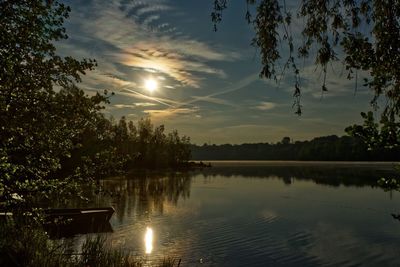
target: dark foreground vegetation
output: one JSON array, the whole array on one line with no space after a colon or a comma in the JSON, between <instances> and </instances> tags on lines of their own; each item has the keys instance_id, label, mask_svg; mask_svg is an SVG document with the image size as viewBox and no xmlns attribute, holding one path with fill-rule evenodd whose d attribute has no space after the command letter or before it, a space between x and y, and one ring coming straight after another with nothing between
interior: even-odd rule
<instances>
[{"instance_id":1,"label":"dark foreground vegetation","mask_svg":"<svg viewBox=\"0 0 400 267\"><path fill-rule=\"evenodd\" d=\"M39 227L31 227L34 222L26 223L8 223L0 222L0 266L33 266L66 267L94 267L98 266L129 267L154 266L155 267L172 267L180 265L180 259L167 258L156 260L150 263L131 255L127 252L119 248L112 247L106 239L98 236L86 239L79 251L74 250L71 241L67 240L57 240L49 239L46 233Z\"/></svg>"},{"instance_id":2,"label":"dark foreground vegetation","mask_svg":"<svg viewBox=\"0 0 400 267\"><path fill-rule=\"evenodd\" d=\"M291 142L289 137L282 138L282 141L275 144L264 143L260 143L233 145L229 144L219 145L209 145L205 144L201 146L191 145L192 157L196 160L287 160L342 161L400 161L400 147L393 148L379 147L371 150L364 141L359 138L347 136L339 137L334 135L327 136L315 138L310 141L301 141Z\"/></svg>"}]
</instances>

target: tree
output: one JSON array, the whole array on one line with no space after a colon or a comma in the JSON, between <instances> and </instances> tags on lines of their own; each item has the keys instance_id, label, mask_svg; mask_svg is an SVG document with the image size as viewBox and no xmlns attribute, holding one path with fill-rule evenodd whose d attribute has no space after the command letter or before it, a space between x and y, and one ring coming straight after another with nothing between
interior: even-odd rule
<instances>
[{"instance_id":1,"label":"tree","mask_svg":"<svg viewBox=\"0 0 400 267\"><path fill-rule=\"evenodd\" d=\"M280 143L284 145L286 145L290 144L291 139L289 138L291 137L283 137Z\"/></svg>"},{"instance_id":2,"label":"tree","mask_svg":"<svg viewBox=\"0 0 400 267\"><path fill-rule=\"evenodd\" d=\"M58 56L53 42L67 38L63 24L71 9L58 1L44 0L0 0L0 153L0 203L8 205L18 202L30 202L37 196L41 196L56 192L61 195L69 189L76 190L74 181L82 177L81 173L82 169L77 168L71 176L61 178L57 172L61 167L61 161L71 156L71 151L80 145L80 139L85 130L93 126L102 104L107 101L106 97L98 94L92 97L87 96L74 85L81 81L80 76L95 66L95 60L85 60L79 61L69 57Z\"/></svg>"},{"instance_id":3,"label":"tree","mask_svg":"<svg viewBox=\"0 0 400 267\"><path fill-rule=\"evenodd\" d=\"M374 118L373 114L371 111L367 113L362 112L361 115L363 117L364 121L363 125L355 125L347 127L345 130L348 134L359 138L365 142L368 146L370 150L381 148L389 148L389 149L400 146L400 123L392 121L385 116L382 116L380 123L377 123Z\"/></svg>"},{"instance_id":4,"label":"tree","mask_svg":"<svg viewBox=\"0 0 400 267\"><path fill-rule=\"evenodd\" d=\"M246 0L247 6L245 17L248 23L253 24L255 35L252 44L260 49L262 68L260 73L261 77L277 79L276 62L283 56L281 42L287 44L288 56L284 59L283 74L287 68L292 68L295 77L294 92L296 113L301 115L301 106L300 102L301 88L299 77L301 73L297 65L297 58L304 58L313 57L317 65L321 67L324 75L324 80L321 87L323 91L328 90L326 83L327 66L330 62L339 60L342 54L343 62L348 72L348 78L357 78L357 71L367 71L370 77L364 80L364 85L373 90L375 94L370 103L376 108L380 96L384 95L387 101L383 111L383 115L393 120L395 114L398 118L400 111L400 1L394 0L362 0L358 1L348 0L302 0L295 14L289 8L286 0ZM214 10L211 15L215 27L222 19L223 10L227 8L229 0L214 0ZM301 42L294 39L291 29L294 15L305 22L301 32L302 36ZM317 52L314 56L310 52L315 46ZM253 6L255 6L255 12L251 12Z\"/></svg>"}]
</instances>

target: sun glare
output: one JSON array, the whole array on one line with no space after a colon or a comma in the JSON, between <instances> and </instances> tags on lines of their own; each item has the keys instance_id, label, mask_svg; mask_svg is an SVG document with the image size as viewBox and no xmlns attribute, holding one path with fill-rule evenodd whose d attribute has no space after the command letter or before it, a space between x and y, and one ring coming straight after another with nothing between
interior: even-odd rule
<instances>
[{"instance_id":1,"label":"sun glare","mask_svg":"<svg viewBox=\"0 0 400 267\"><path fill-rule=\"evenodd\" d=\"M158 87L158 84L156 80L152 79L147 79L145 82L145 86L146 90L150 92L151 93L155 91Z\"/></svg>"}]
</instances>

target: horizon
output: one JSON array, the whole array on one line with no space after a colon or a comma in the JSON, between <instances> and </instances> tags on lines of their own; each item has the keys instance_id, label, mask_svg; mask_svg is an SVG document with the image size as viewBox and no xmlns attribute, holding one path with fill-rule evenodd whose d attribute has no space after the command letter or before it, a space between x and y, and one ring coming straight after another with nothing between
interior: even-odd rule
<instances>
[{"instance_id":1,"label":"horizon","mask_svg":"<svg viewBox=\"0 0 400 267\"><path fill-rule=\"evenodd\" d=\"M275 142L265 141L259 142L231 143L207 143L207 142L200 144L191 142L192 145L200 146L207 145L215 145L219 146L226 145L233 145L231 146L237 145L256 144L266 144L275 145L282 141L282 139L286 137L286 136L283 136L281 139ZM345 133L342 135L337 135L335 134L320 136L311 137L310 139L296 140L287 135L290 139L290 143L288 144L294 144L297 142L302 142L311 141L317 138L321 138L335 136L339 138L347 136L348 137L352 137Z\"/></svg>"},{"instance_id":2,"label":"horizon","mask_svg":"<svg viewBox=\"0 0 400 267\"><path fill-rule=\"evenodd\" d=\"M259 79L260 59L257 49L250 45L254 30L244 20L245 8L244 3L232 2L226 11L217 32L213 32L213 24L210 17L212 10L212 2L187 1L178 3L168 0L134 1L111 1L106 3L98 1L77 2L69 0L63 2L71 7L70 19L65 23L69 39L56 44L61 53L77 58L95 58L99 66L83 77L80 87L90 94L107 90L115 93L104 112L108 116L119 118L124 115L128 120L136 121L142 117L150 117L155 125L163 124L168 129L177 129L180 134L189 136L195 144L210 143L243 143L278 142L286 135L296 140L306 140L325 135L342 135L346 126L361 122L360 112L370 110L369 102L374 94L361 85L356 88L356 80L347 80L344 68L339 61L328 67L327 92L321 92L322 79L320 70L316 70L312 59L300 63L302 71L301 77L303 115L297 116L293 107L293 78L288 71L278 84L271 80ZM299 27L293 24L294 35L299 35ZM296 1L291 1L287 4L293 7ZM360 72L359 81L364 76Z\"/></svg>"}]
</instances>

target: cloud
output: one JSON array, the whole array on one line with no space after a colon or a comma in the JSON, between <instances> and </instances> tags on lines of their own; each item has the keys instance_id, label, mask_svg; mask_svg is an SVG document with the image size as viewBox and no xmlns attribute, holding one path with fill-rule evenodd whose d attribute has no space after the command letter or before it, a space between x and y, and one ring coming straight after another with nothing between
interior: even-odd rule
<instances>
[{"instance_id":1,"label":"cloud","mask_svg":"<svg viewBox=\"0 0 400 267\"><path fill-rule=\"evenodd\" d=\"M192 96L192 99L188 101L179 103L179 104L174 107L177 108L184 106L192 105L192 104L200 101L211 102L211 103L218 104L231 105L229 102L221 99L215 98L215 96L223 95L226 94L237 91L244 88L249 85L255 81L259 78L258 74L251 74L236 82L235 83L228 86L219 90L214 93L203 96Z\"/></svg>"},{"instance_id":2,"label":"cloud","mask_svg":"<svg viewBox=\"0 0 400 267\"><path fill-rule=\"evenodd\" d=\"M310 94L314 98L328 97L347 96L359 94L365 94L370 91L365 87L363 87L363 79L368 77L367 72L363 71L358 71L356 79L348 79L346 71L343 64L340 62L332 62L330 66L327 70L326 80L326 84L328 91L324 92L321 90L323 82L323 74L322 70L318 69L318 70L312 65L305 67L302 73L303 77L308 77L304 81L303 91Z\"/></svg>"},{"instance_id":3,"label":"cloud","mask_svg":"<svg viewBox=\"0 0 400 267\"><path fill-rule=\"evenodd\" d=\"M203 96L192 96L190 100L181 102L172 100L171 99L155 97L146 95L129 88L125 87L115 94L124 95L143 100L148 100L156 102L165 106L167 106L167 108L163 110L146 110L143 112L153 115L161 115L165 117L174 115L178 115L187 114L189 110L193 110L198 111L200 107L194 106L195 103L200 102L206 102L214 104L224 105L231 106L237 106L226 100L214 97L217 96L227 94L241 89L249 85L255 81L259 79L257 74L251 74L236 82L232 85L222 89L214 93Z\"/></svg>"},{"instance_id":4,"label":"cloud","mask_svg":"<svg viewBox=\"0 0 400 267\"><path fill-rule=\"evenodd\" d=\"M148 1L95 1L86 3L87 7L80 10L74 8L72 12L81 12L72 17L75 40L70 42L68 51L82 50L82 54L91 55L99 61L99 73L108 73L129 81L129 74L126 68L139 71L151 70L168 76L183 85L199 88L204 74L213 75L220 78L226 78L226 73L222 70L211 66L210 61L233 61L240 58L239 53L216 48L215 45L198 40L187 34L177 34L176 29L166 20L165 12L174 12L175 8L169 1L152 0ZM99 77L88 77L93 79L92 84ZM79 39L83 42L78 44L75 39ZM123 71L120 66L126 67Z\"/></svg>"},{"instance_id":5,"label":"cloud","mask_svg":"<svg viewBox=\"0 0 400 267\"><path fill-rule=\"evenodd\" d=\"M286 128L285 127L275 126L266 125L254 124L241 124L237 125L227 126L225 127L213 129L216 131L222 131L236 129L243 129L247 130L252 129L259 129L257 130L264 129L269 129L282 130L286 130Z\"/></svg>"},{"instance_id":6,"label":"cloud","mask_svg":"<svg viewBox=\"0 0 400 267\"><path fill-rule=\"evenodd\" d=\"M284 126L270 124L268 125L264 125L257 123L242 123L242 124L232 121L233 125L229 125L220 127L214 124L214 128L207 130L207 134L204 134L204 136L212 136L212 143L240 143L253 142L251 143L277 141L281 140L282 136L287 136L290 130ZM191 138L192 137L200 143L208 141L202 136L191 134ZM251 137L249 139L249 133L251 133Z\"/></svg>"},{"instance_id":7,"label":"cloud","mask_svg":"<svg viewBox=\"0 0 400 267\"><path fill-rule=\"evenodd\" d=\"M142 1L137 1L133 0L131 1L119 1L119 9L124 12L126 12L126 16L128 17L132 17L138 20L139 20L144 17L142 16L149 13L158 13L158 12L171 10L174 8L170 6L162 3L166 1L156 1L152 0Z\"/></svg>"},{"instance_id":8,"label":"cloud","mask_svg":"<svg viewBox=\"0 0 400 267\"><path fill-rule=\"evenodd\" d=\"M152 117L156 117L160 118L161 117L163 118L168 117L174 115L184 115L193 114L197 112L198 112L198 108L196 107L192 108L184 108L164 109L152 109L144 110L143 112L148 114L152 116Z\"/></svg>"},{"instance_id":9,"label":"cloud","mask_svg":"<svg viewBox=\"0 0 400 267\"><path fill-rule=\"evenodd\" d=\"M135 105L125 104L117 104L113 105L113 107L121 109L124 108L135 108Z\"/></svg>"},{"instance_id":10,"label":"cloud","mask_svg":"<svg viewBox=\"0 0 400 267\"><path fill-rule=\"evenodd\" d=\"M121 91L115 92L118 95L122 95L127 96L138 99L157 102L157 103L170 107L174 107L174 105L180 105L181 103L170 99L157 97L151 96L146 95L136 91L132 89L127 88L123 88L119 90Z\"/></svg>"},{"instance_id":11,"label":"cloud","mask_svg":"<svg viewBox=\"0 0 400 267\"><path fill-rule=\"evenodd\" d=\"M201 101L210 103L214 104L230 106L236 106L230 102L230 101L218 98L207 96L192 96L192 99L196 102L201 102ZM194 103L193 101L192 103Z\"/></svg>"},{"instance_id":12,"label":"cloud","mask_svg":"<svg viewBox=\"0 0 400 267\"><path fill-rule=\"evenodd\" d=\"M154 106L157 104L146 102L139 102L134 104L136 105L134 106L143 107Z\"/></svg>"},{"instance_id":13,"label":"cloud","mask_svg":"<svg viewBox=\"0 0 400 267\"><path fill-rule=\"evenodd\" d=\"M211 67L200 61L192 60L188 59L186 55L175 53L164 49L160 46L156 47L156 45L148 44L146 49L140 48L141 47L145 47L146 44L138 43L135 47L113 54L114 59L124 65L130 67L137 69L150 70L154 72L160 72L174 79L184 85L188 85L196 88L200 87L201 76L197 75L197 73L210 74L215 75L221 78L227 77L224 71Z\"/></svg>"},{"instance_id":14,"label":"cloud","mask_svg":"<svg viewBox=\"0 0 400 267\"><path fill-rule=\"evenodd\" d=\"M259 102L261 103L253 108L256 109L264 111L274 109L277 105L276 103L270 102L266 102L262 101L264 102Z\"/></svg>"}]
</instances>

